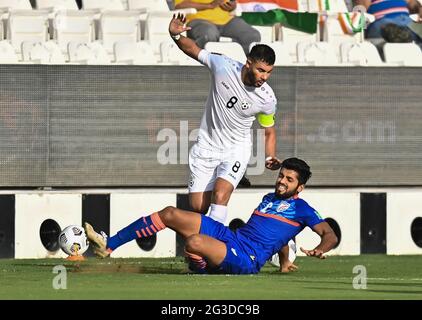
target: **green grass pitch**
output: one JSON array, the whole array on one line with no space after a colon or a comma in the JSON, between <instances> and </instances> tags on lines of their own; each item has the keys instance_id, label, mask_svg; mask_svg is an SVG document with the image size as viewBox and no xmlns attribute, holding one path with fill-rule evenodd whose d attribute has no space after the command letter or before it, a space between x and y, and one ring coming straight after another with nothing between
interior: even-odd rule
<instances>
[{"instance_id":1,"label":"green grass pitch","mask_svg":"<svg viewBox=\"0 0 422 320\"><path fill-rule=\"evenodd\" d=\"M183 258L103 259L90 258L82 262L71 262L61 259L23 260L0 260L0 299L92 299L191 300L201 299L220 300L239 300L256 299L275 300L298 299L302 300L315 299L362 299L366 300L377 299L415 299L422 300L422 255L408 256L361 255L359 256L331 256L324 260L307 257L298 257L296 261L300 271L287 274L277 273L277 268L267 264L259 274L235 276L231 275L194 275L185 273L186 269ZM366 288L357 289L353 288L353 280L358 274L352 271L356 265L365 266L367 274ZM58 273L53 273L53 268L58 265L66 266L66 289L53 289L53 282Z\"/></svg>"}]
</instances>

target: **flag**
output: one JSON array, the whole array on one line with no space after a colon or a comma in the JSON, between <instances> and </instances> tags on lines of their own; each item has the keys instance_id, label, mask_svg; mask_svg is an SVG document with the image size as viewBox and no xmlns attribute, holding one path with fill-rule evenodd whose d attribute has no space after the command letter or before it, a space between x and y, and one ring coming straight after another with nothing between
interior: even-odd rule
<instances>
[{"instance_id":1,"label":"flag","mask_svg":"<svg viewBox=\"0 0 422 320\"><path fill-rule=\"evenodd\" d=\"M352 13L339 13L338 16L338 20L342 29L345 34L349 34L352 35L355 33L361 32L364 29L365 25L365 17L363 13L358 12L354 12Z\"/></svg>"},{"instance_id":2,"label":"flag","mask_svg":"<svg viewBox=\"0 0 422 320\"><path fill-rule=\"evenodd\" d=\"M241 16L246 22L252 25L263 26L271 26L277 23L279 23L285 27L312 34L317 32L318 13L299 12L299 13L290 12L286 10L277 9L273 9L266 12L243 12Z\"/></svg>"},{"instance_id":3,"label":"flag","mask_svg":"<svg viewBox=\"0 0 422 320\"><path fill-rule=\"evenodd\" d=\"M237 0L238 6L242 12L241 17L248 23L252 25L263 26L272 26L279 23L285 27L312 34L317 32L318 23L323 25L328 17L326 12L332 10L339 12L346 11L338 14L337 18L344 33L352 35L363 30L365 23L365 18L363 14L358 12L348 13L343 1L344 8L336 2L331 3L332 0L313 0L312 5L308 2L304 0ZM303 12L311 9L314 12Z\"/></svg>"},{"instance_id":4,"label":"flag","mask_svg":"<svg viewBox=\"0 0 422 320\"><path fill-rule=\"evenodd\" d=\"M296 12L299 10L299 5L298 0L237 0L237 4L243 12L264 12L275 9L284 9L289 11Z\"/></svg>"}]
</instances>

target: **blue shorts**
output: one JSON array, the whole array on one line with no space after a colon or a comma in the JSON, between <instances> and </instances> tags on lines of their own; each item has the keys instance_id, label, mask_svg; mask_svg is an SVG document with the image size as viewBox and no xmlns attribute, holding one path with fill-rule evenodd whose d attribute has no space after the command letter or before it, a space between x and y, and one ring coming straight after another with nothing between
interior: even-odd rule
<instances>
[{"instance_id":1,"label":"blue shorts","mask_svg":"<svg viewBox=\"0 0 422 320\"><path fill-rule=\"evenodd\" d=\"M219 267L219 271L229 274L254 274L259 272L254 261L255 257L253 252L249 252L242 243L241 239L238 238L237 234L221 223L214 220L206 216L202 216L200 234L207 235L223 242L226 244L227 253L223 261Z\"/></svg>"}]
</instances>

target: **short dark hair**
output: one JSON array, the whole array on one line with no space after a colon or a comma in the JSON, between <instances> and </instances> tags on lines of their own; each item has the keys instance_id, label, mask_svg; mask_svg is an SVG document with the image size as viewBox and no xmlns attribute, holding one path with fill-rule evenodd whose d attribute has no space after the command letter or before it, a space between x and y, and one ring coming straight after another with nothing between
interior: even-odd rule
<instances>
[{"instance_id":1,"label":"short dark hair","mask_svg":"<svg viewBox=\"0 0 422 320\"><path fill-rule=\"evenodd\" d=\"M296 158L292 157L294 158L289 158L284 160L281 164L281 169L286 168L284 169L292 170L296 171L298 174L299 185L306 184L306 183L309 179L311 177L312 173L308 164L304 161L300 159Z\"/></svg>"},{"instance_id":2,"label":"short dark hair","mask_svg":"<svg viewBox=\"0 0 422 320\"><path fill-rule=\"evenodd\" d=\"M275 61L275 53L273 49L267 45L263 44L258 44L253 46L248 56L248 58L252 59L256 61L262 61L268 64L269 65L274 65Z\"/></svg>"}]
</instances>

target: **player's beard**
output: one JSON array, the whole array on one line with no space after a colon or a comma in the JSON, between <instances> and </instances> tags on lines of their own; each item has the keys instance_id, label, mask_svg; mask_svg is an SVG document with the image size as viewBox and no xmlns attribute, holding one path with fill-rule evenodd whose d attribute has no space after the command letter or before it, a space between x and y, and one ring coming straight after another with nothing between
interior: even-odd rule
<instances>
[{"instance_id":1,"label":"player's beard","mask_svg":"<svg viewBox=\"0 0 422 320\"><path fill-rule=\"evenodd\" d=\"M285 186L285 190L284 192L280 192L279 190L279 186L281 185L277 185L275 191L276 196L279 198L284 199L288 199L295 195L297 192L297 188L296 188L293 190L289 191L287 188L287 186Z\"/></svg>"},{"instance_id":2,"label":"player's beard","mask_svg":"<svg viewBox=\"0 0 422 320\"><path fill-rule=\"evenodd\" d=\"M257 87L258 87L262 86L264 82L263 82L260 84L259 85L257 84L259 81L254 75L253 71L251 70L249 70L246 75L250 86Z\"/></svg>"}]
</instances>

